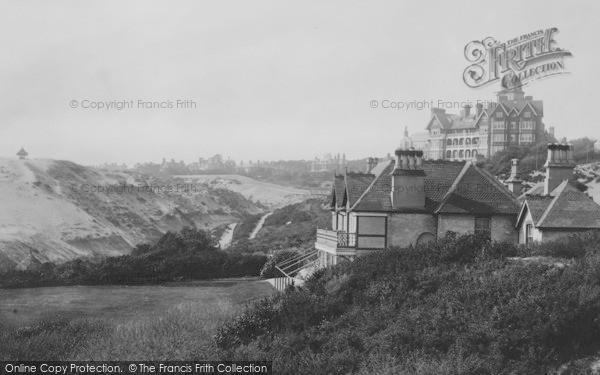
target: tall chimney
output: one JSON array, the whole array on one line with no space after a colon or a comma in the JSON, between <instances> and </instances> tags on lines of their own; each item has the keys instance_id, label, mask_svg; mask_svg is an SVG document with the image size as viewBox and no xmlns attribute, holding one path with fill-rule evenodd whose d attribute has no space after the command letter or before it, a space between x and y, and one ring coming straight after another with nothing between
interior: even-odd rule
<instances>
[{"instance_id":1,"label":"tall chimney","mask_svg":"<svg viewBox=\"0 0 600 375\"><path fill-rule=\"evenodd\" d=\"M520 196L523 190L522 181L518 175L518 162L519 160L515 158L511 160L511 172L509 177L506 182L510 191L516 196Z\"/></svg>"},{"instance_id":2,"label":"tall chimney","mask_svg":"<svg viewBox=\"0 0 600 375\"><path fill-rule=\"evenodd\" d=\"M374 167L374 159L372 157L368 157L367 162L367 168L366 172L368 173L372 172L371 171Z\"/></svg>"},{"instance_id":3,"label":"tall chimney","mask_svg":"<svg viewBox=\"0 0 600 375\"><path fill-rule=\"evenodd\" d=\"M421 166L422 151L413 149L409 150L398 149L395 151L396 157L396 166L391 173L391 180L392 184L391 199L393 210L414 210L425 209L425 193L424 191L426 175ZM402 165L397 165L400 160Z\"/></svg>"},{"instance_id":4,"label":"tall chimney","mask_svg":"<svg viewBox=\"0 0 600 375\"><path fill-rule=\"evenodd\" d=\"M554 136L555 128L556 127L552 126L550 127L549 128L549 134L553 136Z\"/></svg>"},{"instance_id":5,"label":"tall chimney","mask_svg":"<svg viewBox=\"0 0 600 375\"><path fill-rule=\"evenodd\" d=\"M481 114L483 110L483 104L481 103L477 103L476 106L476 115L478 118Z\"/></svg>"},{"instance_id":6,"label":"tall chimney","mask_svg":"<svg viewBox=\"0 0 600 375\"><path fill-rule=\"evenodd\" d=\"M464 113L465 117L469 116L470 115L470 111L471 107L469 104L466 104L464 107Z\"/></svg>"},{"instance_id":7,"label":"tall chimney","mask_svg":"<svg viewBox=\"0 0 600 375\"><path fill-rule=\"evenodd\" d=\"M544 166L546 169L546 176L544 184L544 194L547 195L551 193L557 186L565 180L571 178L572 176L575 165L573 157L573 153L572 146L568 144L548 144L547 148L548 152L547 160Z\"/></svg>"}]
</instances>

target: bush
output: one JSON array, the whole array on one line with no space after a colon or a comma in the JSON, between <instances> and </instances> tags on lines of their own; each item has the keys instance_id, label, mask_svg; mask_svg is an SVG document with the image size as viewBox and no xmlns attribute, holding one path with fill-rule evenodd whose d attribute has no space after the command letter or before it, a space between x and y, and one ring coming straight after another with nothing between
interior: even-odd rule
<instances>
[{"instance_id":1,"label":"bush","mask_svg":"<svg viewBox=\"0 0 600 375\"><path fill-rule=\"evenodd\" d=\"M339 373L492 374L547 374L567 362L592 356L600 351L600 256L597 252L598 233L588 233L561 244L550 244L545 253L560 254L571 246L579 257L565 267L533 262L508 262L505 257L522 254L523 248L503 243L493 243L480 236L459 236L450 233L436 244L382 251L315 272L302 289L288 291L249 308L243 316L224 325L215 340L228 359L267 358L274 360L274 371L279 374Z\"/></svg>"}]
</instances>

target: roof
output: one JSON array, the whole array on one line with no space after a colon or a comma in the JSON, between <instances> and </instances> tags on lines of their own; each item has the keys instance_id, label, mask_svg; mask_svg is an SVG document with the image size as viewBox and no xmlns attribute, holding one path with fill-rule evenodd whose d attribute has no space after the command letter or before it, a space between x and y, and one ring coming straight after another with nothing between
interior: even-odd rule
<instances>
[{"instance_id":1,"label":"roof","mask_svg":"<svg viewBox=\"0 0 600 375\"><path fill-rule=\"evenodd\" d=\"M18 151L17 156L27 156L28 154L24 149L23 147Z\"/></svg>"},{"instance_id":2,"label":"roof","mask_svg":"<svg viewBox=\"0 0 600 375\"><path fill-rule=\"evenodd\" d=\"M463 129L476 128L478 125L477 118L476 114L469 114L468 116L452 114L444 113L446 112L441 110L433 112L432 117L427 127L428 130L430 126L434 119L437 119L441 126L444 130L455 129Z\"/></svg>"},{"instance_id":3,"label":"roof","mask_svg":"<svg viewBox=\"0 0 600 375\"><path fill-rule=\"evenodd\" d=\"M502 214L516 214L518 211L518 204L512 193L508 190L494 177L486 171L473 164L467 164L450 189L439 206L436 212L441 213L466 213L487 214L491 213Z\"/></svg>"},{"instance_id":4,"label":"roof","mask_svg":"<svg viewBox=\"0 0 600 375\"><path fill-rule=\"evenodd\" d=\"M355 173L349 172L343 175L335 175L332 191L332 201L331 208L341 208L345 207L347 203L352 206L361 196L375 178L375 174L365 173Z\"/></svg>"},{"instance_id":5,"label":"roof","mask_svg":"<svg viewBox=\"0 0 600 375\"><path fill-rule=\"evenodd\" d=\"M423 161L422 167L425 174L424 190L425 194L425 208L421 211L435 213L497 213L516 214L518 210L518 205L510 192L492 176L472 163L431 160L432 161ZM380 163L373 170L373 180L358 199L350 206L352 211L386 212L398 211L393 208L391 200L392 180L390 173L394 170L395 163L393 160Z\"/></svg>"},{"instance_id":6,"label":"roof","mask_svg":"<svg viewBox=\"0 0 600 375\"><path fill-rule=\"evenodd\" d=\"M542 195L526 194L522 206L517 223L519 223L524 216L525 212L530 211L535 227L545 229L589 229L600 228L600 205L593 201L593 199L583 192L578 189L565 179L561 184L548 195Z\"/></svg>"}]
</instances>

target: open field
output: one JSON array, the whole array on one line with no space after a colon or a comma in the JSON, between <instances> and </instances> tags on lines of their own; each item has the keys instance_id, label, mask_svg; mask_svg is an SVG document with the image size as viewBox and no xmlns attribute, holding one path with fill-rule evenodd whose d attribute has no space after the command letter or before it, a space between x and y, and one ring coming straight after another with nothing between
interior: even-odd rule
<instances>
[{"instance_id":1,"label":"open field","mask_svg":"<svg viewBox=\"0 0 600 375\"><path fill-rule=\"evenodd\" d=\"M176 283L160 286L79 286L0 290L0 358L7 360L137 360L145 359L170 360L212 359L216 355L211 338L217 326L240 311L247 303L274 293L274 289L265 281L232 279L215 281Z\"/></svg>"},{"instance_id":2,"label":"open field","mask_svg":"<svg viewBox=\"0 0 600 375\"><path fill-rule=\"evenodd\" d=\"M126 322L148 316L157 316L180 304L198 302L205 306L223 302L240 305L270 294L273 290L265 281L231 280L203 281L180 283L172 283L164 285L126 286L74 286L16 289L0 289L0 319L5 327L22 327L34 324L39 320L88 318L101 319L113 322Z\"/></svg>"}]
</instances>

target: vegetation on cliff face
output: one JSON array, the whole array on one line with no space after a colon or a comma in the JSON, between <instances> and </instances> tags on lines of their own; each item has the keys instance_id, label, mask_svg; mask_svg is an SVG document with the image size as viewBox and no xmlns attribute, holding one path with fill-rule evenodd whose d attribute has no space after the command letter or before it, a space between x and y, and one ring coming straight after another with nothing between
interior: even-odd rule
<instances>
[{"instance_id":1,"label":"vegetation on cliff face","mask_svg":"<svg viewBox=\"0 0 600 375\"><path fill-rule=\"evenodd\" d=\"M582 358L590 358L600 352L600 255L597 248L600 234L594 233L530 249L503 243L491 243L477 236L457 236L451 233L437 243L419 247L387 250L319 271L307 282L306 288L287 292L257 303L221 327L214 338L223 359L272 359L277 374L550 374L564 364Z\"/></svg>"},{"instance_id":2,"label":"vegetation on cliff face","mask_svg":"<svg viewBox=\"0 0 600 375\"><path fill-rule=\"evenodd\" d=\"M325 200L321 199L313 198L304 201L300 203L292 204L276 210L266 219L264 225L255 238L251 240L247 238L240 238L227 250L231 252L244 253L255 253L270 254L277 250L294 250L312 248L316 239L316 231L317 227L325 227L330 220L331 214L324 206Z\"/></svg>"},{"instance_id":3,"label":"vegetation on cliff face","mask_svg":"<svg viewBox=\"0 0 600 375\"><path fill-rule=\"evenodd\" d=\"M211 279L216 278L248 276L258 276L266 260L265 255L251 255L226 252L216 249L211 235L201 230L186 228L177 233L167 232L153 245L138 245L130 255L97 259L79 259L56 265L49 263L42 264L35 268L24 271L15 270L0 274L0 287L24 287L62 285L136 284L154 284L171 281Z\"/></svg>"}]
</instances>

